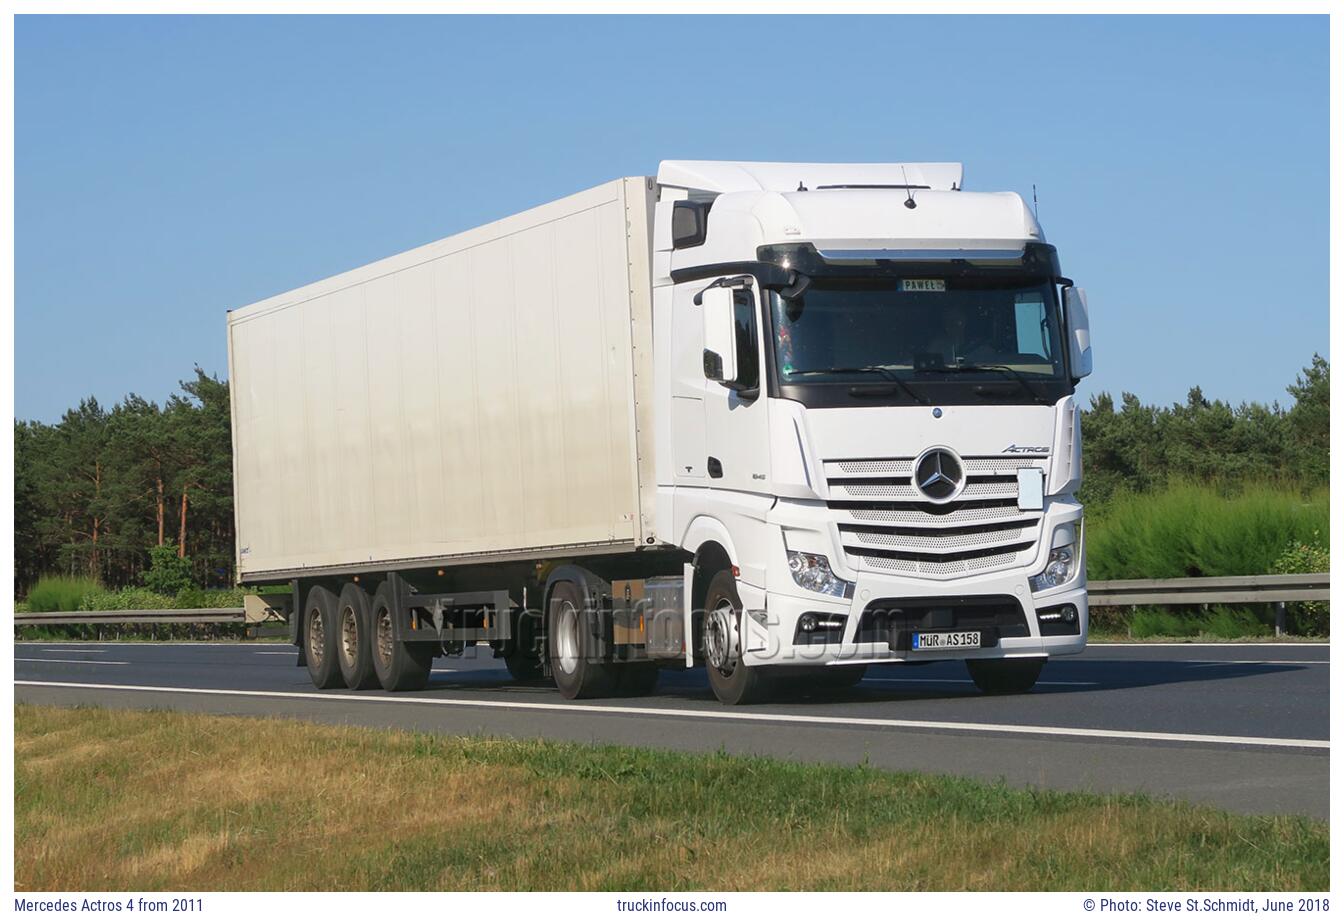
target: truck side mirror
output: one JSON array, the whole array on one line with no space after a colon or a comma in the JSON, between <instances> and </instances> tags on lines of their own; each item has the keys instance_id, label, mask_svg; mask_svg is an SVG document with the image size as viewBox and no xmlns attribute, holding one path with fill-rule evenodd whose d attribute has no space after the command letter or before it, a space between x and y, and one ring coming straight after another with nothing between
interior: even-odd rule
<instances>
[{"instance_id":1,"label":"truck side mirror","mask_svg":"<svg viewBox=\"0 0 1344 920\"><path fill-rule=\"evenodd\" d=\"M1064 289L1065 316L1069 332L1070 363L1073 375L1077 380L1092 374L1092 354L1087 300L1085 292L1081 289L1070 286Z\"/></svg>"},{"instance_id":2,"label":"truck side mirror","mask_svg":"<svg viewBox=\"0 0 1344 920\"><path fill-rule=\"evenodd\" d=\"M737 380L737 352L732 289L724 287L715 287L703 291L702 298L704 340L703 363L706 378L727 384Z\"/></svg>"}]
</instances>

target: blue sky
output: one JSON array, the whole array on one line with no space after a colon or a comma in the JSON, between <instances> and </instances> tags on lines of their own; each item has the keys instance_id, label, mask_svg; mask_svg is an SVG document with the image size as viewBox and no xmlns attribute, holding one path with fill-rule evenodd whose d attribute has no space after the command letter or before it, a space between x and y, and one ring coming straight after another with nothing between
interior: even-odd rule
<instances>
[{"instance_id":1,"label":"blue sky","mask_svg":"<svg viewBox=\"0 0 1344 920\"><path fill-rule=\"evenodd\" d=\"M1288 402L1284 388L1315 351L1328 355L1328 34L1326 17L369 17L19 17L16 29L16 416L52 421L87 394L109 404L131 391L161 401L197 364L224 377L226 310L622 175L651 174L665 157L833 161L961 160L971 190L1038 190L1040 219L1067 272L1090 292L1097 369L1082 393L1132 391L1147 401L1178 402L1195 383L1213 398Z\"/></svg>"}]
</instances>

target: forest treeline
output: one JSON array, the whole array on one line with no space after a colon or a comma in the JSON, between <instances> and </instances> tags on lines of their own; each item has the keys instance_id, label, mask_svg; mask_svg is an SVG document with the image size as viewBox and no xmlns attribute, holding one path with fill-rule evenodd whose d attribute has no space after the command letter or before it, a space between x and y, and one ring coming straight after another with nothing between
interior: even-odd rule
<instances>
[{"instance_id":1,"label":"forest treeline","mask_svg":"<svg viewBox=\"0 0 1344 920\"><path fill-rule=\"evenodd\" d=\"M142 583L153 547L170 547L190 561L192 577L200 587L232 585L234 572L231 439L228 384L197 369L194 379L181 382L181 392L160 405L132 394L108 409L90 397L53 424L15 421L15 587L20 595L44 573L89 576L112 588ZM1084 469L1083 499L1099 512L1118 494L1153 492L1178 482L1213 482L1232 490L1245 483L1286 485L1309 491L1329 484L1329 363L1317 355L1287 388L1291 405L1251 403L1237 406L1206 398L1197 386L1182 405L1152 406L1125 392L1117 403L1108 392L1096 395L1083 415Z\"/></svg>"},{"instance_id":2,"label":"forest treeline","mask_svg":"<svg viewBox=\"0 0 1344 920\"><path fill-rule=\"evenodd\" d=\"M89 575L111 588L140 583L153 547L171 547L191 561L192 578L201 586L223 586L233 582L234 532L229 394L227 383L196 369L194 379L181 382L181 391L161 405L131 394L109 409L89 397L54 424L16 420L14 436L15 478L15 589L21 596L42 574Z\"/></svg>"}]
</instances>

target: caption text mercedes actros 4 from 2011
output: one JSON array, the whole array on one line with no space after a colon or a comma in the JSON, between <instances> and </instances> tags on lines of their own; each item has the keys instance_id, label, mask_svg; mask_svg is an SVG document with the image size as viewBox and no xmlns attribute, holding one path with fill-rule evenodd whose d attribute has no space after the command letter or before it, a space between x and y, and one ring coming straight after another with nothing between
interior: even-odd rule
<instances>
[{"instance_id":1,"label":"caption text mercedes actros 4 from 2011","mask_svg":"<svg viewBox=\"0 0 1344 920\"><path fill-rule=\"evenodd\" d=\"M1087 637L1079 413L1074 386L1092 370L1087 306L1019 194L964 192L959 163L813 164L664 161L655 177L623 178L229 313L239 579L289 619L291 638L317 687L422 689L435 655L494 654L521 680L549 676L566 698L650 693L662 668L704 667L717 698L731 704L760 699L787 683L825 689L853 684L871 667L959 658L986 692L1027 691L1049 656L1081 652Z\"/></svg>"}]
</instances>

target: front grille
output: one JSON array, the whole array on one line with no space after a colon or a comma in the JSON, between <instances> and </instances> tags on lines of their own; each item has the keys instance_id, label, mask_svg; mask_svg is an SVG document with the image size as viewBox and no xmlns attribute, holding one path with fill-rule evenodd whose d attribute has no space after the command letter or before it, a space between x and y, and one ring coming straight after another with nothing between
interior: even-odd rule
<instances>
[{"instance_id":1,"label":"front grille","mask_svg":"<svg viewBox=\"0 0 1344 920\"><path fill-rule=\"evenodd\" d=\"M828 503L851 568L941 578L995 570L1023 563L1039 539L1041 513L1017 508L1017 474L1021 468L1046 468L1045 454L962 457L967 484L955 501L941 504L928 501L913 485L914 458L829 460L824 463L828 490Z\"/></svg>"}]
</instances>

